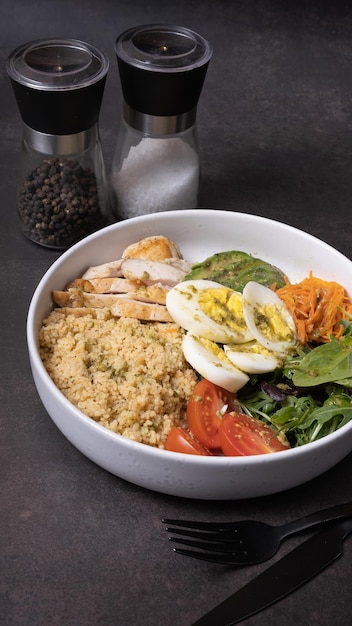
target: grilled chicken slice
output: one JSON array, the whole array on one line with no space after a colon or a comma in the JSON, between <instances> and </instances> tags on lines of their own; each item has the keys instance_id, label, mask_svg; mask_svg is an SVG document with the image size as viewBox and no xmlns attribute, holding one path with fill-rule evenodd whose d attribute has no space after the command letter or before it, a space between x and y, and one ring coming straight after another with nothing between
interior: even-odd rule
<instances>
[{"instance_id":1,"label":"grilled chicken slice","mask_svg":"<svg viewBox=\"0 0 352 626\"><path fill-rule=\"evenodd\" d=\"M157 283L171 287L175 285L183 279L186 273L184 270L174 266L170 263L165 262L139 259L128 259L123 261L122 268L123 275L128 279L142 282L146 285L152 285Z\"/></svg>"},{"instance_id":2,"label":"grilled chicken slice","mask_svg":"<svg viewBox=\"0 0 352 626\"><path fill-rule=\"evenodd\" d=\"M183 259L175 243L163 236L153 236L142 239L138 242L127 247L123 253L123 258L96 266L92 266L86 270L81 278L77 278L67 285L63 291L54 290L52 295L54 303L62 308L78 311L88 307L91 311L104 309L111 311L111 315L136 318L142 320L169 322L173 321L166 307L166 296L169 289L182 280L193 265Z\"/></svg>"},{"instance_id":3,"label":"grilled chicken slice","mask_svg":"<svg viewBox=\"0 0 352 626\"><path fill-rule=\"evenodd\" d=\"M85 272L82 277L88 279L93 278L122 277L121 266L124 259L135 258L159 261L172 258L179 259L183 258L176 244L168 238L163 236L150 236L128 246L124 251L121 259L96 266L89 267Z\"/></svg>"},{"instance_id":4,"label":"grilled chicken slice","mask_svg":"<svg viewBox=\"0 0 352 626\"><path fill-rule=\"evenodd\" d=\"M137 299L133 299L126 294L98 294L86 293L79 289L72 288L66 291L53 291L53 298L54 302L63 308L72 309L81 309L84 307L88 309L94 309L105 308L110 309L113 316L120 317L130 317L142 320L168 322L173 321L165 305L153 302L143 301Z\"/></svg>"},{"instance_id":5,"label":"grilled chicken slice","mask_svg":"<svg viewBox=\"0 0 352 626\"><path fill-rule=\"evenodd\" d=\"M180 251L175 243L165 236L158 235L147 237L137 242L132 244L125 249L122 255L123 259L137 258L158 261L164 260L170 258L182 258Z\"/></svg>"},{"instance_id":6,"label":"grilled chicken slice","mask_svg":"<svg viewBox=\"0 0 352 626\"><path fill-rule=\"evenodd\" d=\"M54 303L61 307L81 307L85 306L95 308L112 307L114 304L122 299L164 305L166 301L166 290L162 287L155 285L149 287L143 286L138 287L134 292L122 293L91 292L83 290L79 287L72 286L67 289L62 291L54 290L52 294Z\"/></svg>"},{"instance_id":7,"label":"grilled chicken slice","mask_svg":"<svg viewBox=\"0 0 352 626\"><path fill-rule=\"evenodd\" d=\"M147 321L172 322L173 320L165 306L158 304L134 301L128 298L122 299L116 302L111 308L111 313L117 317L125 317L136 318L140 320Z\"/></svg>"},{"instance_id":8,"label":"grilled chicken slice","mask_svg":"<svg viewBox=\"0 0 352 626\"><path fill-rule=\"evenodd\" d=\"M67 285L64 289L76 288L81 289L86 292L93 293L126 293L135 291L143 285L137 281L131 281L122 277L107 277L105 278L95 278L87 279L79 278L74 280Z\"/></svg>"},{"instance_id":9,"label":"grilled chicken slice","mask_svg":"<svg viewBox=\"0 0 352 626\"><path fill-rule=\"evenodd\" d=\"M93 279L89 280L83 279L76 279L67 285L64 291L54 291L55 296L58 300L66 298L60 295L70 291L78 290L82 292L93 294L128 294L133 299L162 304L166 304L166 296L169 290L168 287L158 284L147 286L141 283L122 278L103 278L101 279ZM79 299L78 293L76 298Z\"/></svg>"},{"instance_id":10,"label":"grilled chicken slice","mask_svg":"<svg viewBox=\"0 0 352 626\"><path fill-rule=\"evenodd\" d=\"M166 308L162 305L143 303L130 300L127 298L116 303L112 308L92 308L84 306L80 307L62 307L60 310L66 315L72 315L75 317L82 317L88 314L97 319L111 319L111 317L126 317L138 319L142 321L161 322L170 322L174 321L170 317Z\"/></svg>"},{"instance_id":11,"label":"grilled chicken slice","mask_svg":"<svg viewBox=\"0 0 352 626\"><path fill-rule=\"evenodd\" d=\"M114 261L103 264L96 266L89 267L81 277L85 279L97 278L118 277L122 276L121 268L123 260L119 259Z\"/></svg>"}]
</instances>

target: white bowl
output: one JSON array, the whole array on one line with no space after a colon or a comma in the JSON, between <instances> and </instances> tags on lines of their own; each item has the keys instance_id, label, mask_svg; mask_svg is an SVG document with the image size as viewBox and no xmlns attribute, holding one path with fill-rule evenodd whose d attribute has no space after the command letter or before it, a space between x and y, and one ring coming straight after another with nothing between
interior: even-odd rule
<instances>
[{"instance_id":1,"label":"white bowl","mask_svg":"<svg viewBox=\"0 0 352 626\"><path fill-rule=\"evenodd\" d=\"M185 258L194 262L203 260L213 253L233 249L243 250L279 266L293 282L301 280L312 270L315 275L328 280L335 280L347 286L352 284L352 262L328 245L304 232L275 221L251 215L218 210L194 209L168 212L138 217L111 225L86 238L64 253L48 270L38 285L29 308L27 327L28 348L34 380L42 402L53 421L68 440L87 457L106 470L119 477L137 485L166 494L197 499L238 499L264 496L297 486L316 477L336 464L352 450L352 421L334 433L310 444L283 452L249 457L206 457L169 452L138 443L118 435L99 425L72 405L57 388L45 370L38 351L38 332L42 321L52 307L51 295L52 289L60 289L90 266L117 259L126 246L144 237L159 234L168 236L178 244Z\"/></svg>"}]
</instances>

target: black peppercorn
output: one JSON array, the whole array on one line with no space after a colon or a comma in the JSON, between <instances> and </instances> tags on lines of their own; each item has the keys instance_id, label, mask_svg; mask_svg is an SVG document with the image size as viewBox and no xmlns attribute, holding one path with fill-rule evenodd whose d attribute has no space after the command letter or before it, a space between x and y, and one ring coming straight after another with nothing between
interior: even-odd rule
<instances>
[{"instance_id":1,"label":"black peppercorn","mask_svg":"<svg viewBox=\"0 0 352 626\"><path fill-rule=\"evenodd\" d=\"M28 173L19 190L18 203L19 213L22 221L24 234L32 240L44 246L62 249L66 248L103 226L105 221L100 206L96 178L94 172L89 168L85 168L75 159L60 159L56 157L44 161Z\"/></svg>"}]
</instances>

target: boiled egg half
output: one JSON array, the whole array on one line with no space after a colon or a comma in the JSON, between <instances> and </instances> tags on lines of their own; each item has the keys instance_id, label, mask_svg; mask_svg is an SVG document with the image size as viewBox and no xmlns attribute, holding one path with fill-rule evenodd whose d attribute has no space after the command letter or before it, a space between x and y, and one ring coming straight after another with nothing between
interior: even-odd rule
<instances>
[{"instance_id":1,"label":"boiled egg half","mask_svg":"<svg viewBox=\"0 0 352 626\"><path fill-rule=\"evenodd\" d=\"M168 292L166 298L166 306L171 316L180 326L194 335L219 343L240 343L250 341L253 337L245 321L242 303L243 295L213 281L199 279L186 281L179 283Z\"/></svg>"},{"instance_id":2,"label":"boiled egg half","mask_svg":"<svg viewBox=\"0 0 352 626\"><path fill-rule=\"evenodd\" d=\"M284 304L272 290L252 281L246 285L242 295L214 281L200 279L181 282L169 291L166 298L166 304L171 317L187 332L183 340L183 350L185 358L201 376L231 392L238 392L249 380L248 374L259 374L272 371L282 365L284 355L289 353L296 341L295 324Z\"/></svg>"},{"instance_id":3,"label":"boiled egg half","mask_svg":"<svg viewBox=\"0 0 352 626\"><path fill-rule=\"evenodd\" d=\"M245 385L249 380L248 374L238 368L228 359L224 350L216 343L200 337L196 337L187 332L183 340L183 352L186 360L201 376L230 392L235 393Z\"/></svg>"},{"instance_id":4,"label":"boiled egg half","mask_svg":"<svg viewBox=\"0 0 352 626\"><path fill-rule=\"evenodd\" d=\"M295 323L287 308L276 293L269 288L251 280L245 286L243 290L243 307L244 317L248 328L256 340L263 346L272 352L280 354L288 354L292 349L296 342L296 330Z\"/></svg>"},{"instance_id":5,"label":"boiled egg half","mask_svg":"<svg viewBox=\"0 0 352 626\"><path fill-rule=\"evenodd\" d=\"M248 343L238 345L232 344L228 345L224 345L224 351L228 360L241 370L250 374L260 374L273 371L282 365L282 359L279 354L272 352L255 340Z\"/></svg>"}]
</instances>

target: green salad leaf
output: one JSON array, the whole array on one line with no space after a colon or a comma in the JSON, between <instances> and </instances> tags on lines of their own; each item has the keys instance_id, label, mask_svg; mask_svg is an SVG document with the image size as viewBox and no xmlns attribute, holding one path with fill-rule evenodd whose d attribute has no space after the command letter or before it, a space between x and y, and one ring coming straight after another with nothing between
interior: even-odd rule
<instances>
[{"instance_id":1,"label":"green salad leaf","mask_svg":"<svg viewBox=\"0 0 352 626\"><path fill-rule=\"evenodd\" d=\"M249 394L239 394L238 398L243 411L247 414L271 424L286 435L292 447L303 445L326 436L344 425L352 419L352 397L337 385L332 385L328 388L320 391L320 396L323 390L326 396L324 401L317 395L309 393L303 396L287 395L282 402L274 401L263 391L253 391Z\"/></svg>"},{"instance_id":2,"label":"green salad leaf","mask_svg":"<svg viewBox=\"0 0 352 626\"><path fill-rule=\"evenodd\" d=\"M267 376L251 377L250 382L237 394L242 410L247 414L271 424L286 435L292 447L303 445L321 438L339 429L352 419L352 323L345 323L345 331L340 339L332 338L330 342L307 350L301 349L297 355L288 359L283 368L274 372L269 380Z\"/></svg>"},{"instance_id":3,"label":"green salad leaf","mask_svg":"<svg viewBox=\"0 0 352 626\"><path fill-rule=\"evenodd\" d=\"M294 364L292 372L292 381L296 386L305 387L314 386L330 382L337 382L346 387L352 387L352 337L348 335L343 335L339 340L333 337L330 342L319 345L306 354Z\"/></svg>"}]
</instances>

